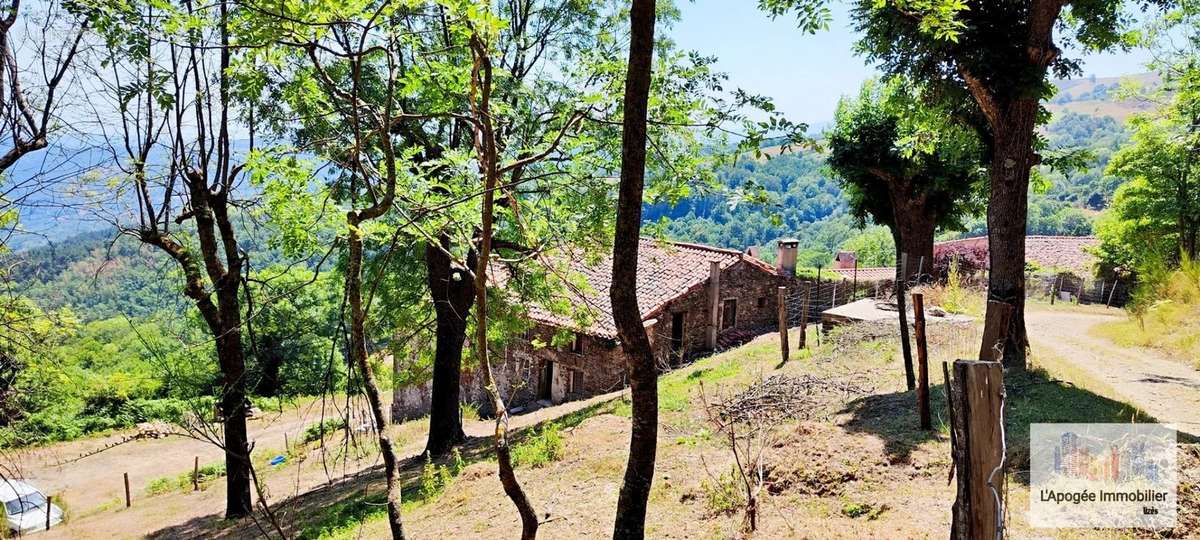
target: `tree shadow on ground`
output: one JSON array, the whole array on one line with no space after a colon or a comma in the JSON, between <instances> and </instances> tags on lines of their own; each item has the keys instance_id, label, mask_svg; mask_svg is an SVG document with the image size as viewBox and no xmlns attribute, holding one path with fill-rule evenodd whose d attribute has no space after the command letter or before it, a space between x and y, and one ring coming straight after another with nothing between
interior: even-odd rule
<instances>
[{"instance_id":1,"label":"tree shadow on ground","mask_svg":"<svg viewBox=\"0 0 1200 540\"><path fill-rule=\"evenodd\" d=\"M1155 422L1154 418L1132 405L1104 397L1065 381L1053 378L1043 371L1034 369L1026 372L1010 372L1005 375L1006 391L1005 422L1009 469L1014 479L1023 484L1028 483L1030 423L1138 423ZM847 431L874 435L884 440L884 449L891 463L908 463L913 450L922 444L934 440L949 442L949 418L944 384L930 386L931 413L934 430L920 431L917 417L915 392L898 392L866 396L850 402L841 412L852 415L843 426ZM1179 443L1197 442L1197 437L1180 431Z\"/></svg>"},{"instance_id":2,"label":"tree shadow on ground","mask_svg":"<svg viewBox=\"0 0 1200 540\"><path fill-rule=\"evenodd\" d=\"M289 538L318 538L324 533L353 527L376 515L386 514L386 495L383 465L376 465L334 480L328 484L282 500L275 501L272 507L276 520ZM253 517L237 520L225 520L220 513L199 517L151 533L146 537L155 540L206 538L213 539L236 539L279 536L261 508L257 506ZM588 418L611 411L612 401L597 403L565 415L510 432L510 446L518 446L552 424L564 429L576 426ZM401 459L399 465L405 506L424 504L438 495L423 493L421 476L427 462L421 454ZM493 437L469 437L458 449L465 465L493 459ZM449 459L434 463L449 465Z\"/></svg>"}]
</instances>

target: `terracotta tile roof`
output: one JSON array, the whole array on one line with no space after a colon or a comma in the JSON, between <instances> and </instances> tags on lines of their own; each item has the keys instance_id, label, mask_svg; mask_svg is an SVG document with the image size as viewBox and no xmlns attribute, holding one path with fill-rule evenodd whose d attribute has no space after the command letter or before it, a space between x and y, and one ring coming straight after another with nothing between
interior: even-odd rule
<instances>
[{"instance_id":1,"label":"terracotta tile roof","mask_svg":"<svg viewBox=\"0 0 1200 540\"><path fill-rule=\"evenodd\" d=\"M736 264L744 263L774 276L776 270L770 264L739 251L694 244L661 241L642 237L639 248L637 293L643 320L654 317L669 302L694 289L705 285L709 276L710 261L718 261L723 271ZM612 282L611 269L612 262L610 254L591 260L575 253L565 264L571 272L583 277L588 285L587 289L569 290L565 299L582 309L586 306L592 308L596 316L591 325L577 330L592 335L614 339L617 335L609 297ZM561 315L535 304L528 306L528 315L533 320L553 326L573 328L578 324L569 314Z\"/></svg>"},{"instance_id":2,"label":"terracotta tile roof","mask_svg":"<svg viewBox=\"0 0 1200 540\"><path fill-rule=\"evenodd\" d=\"M1088 275L1092 273L1096 258L1089 250L1098 245L1099 241L1095 236L1053 236L1031 235L1026 237L1026 261L1034 262L1047 271L1052 268L1069 270L1081 275ZM939 250L955 246L967 246L987 248L988 240L986 236L976 237L935 243L935 257Z\"/></svg>"},{"instance_id":3,"label":"terracotta tile roof","mask_svg":"<svg viewBox=\"0 0 1200 540\"><path fill-rule=\"evenodd\" d=\"M896 269L893 267L861 267L857 269L857 281L860 283L867 283L877 281L895 280ZM856 277L854 268L846 269L832 268L830 271L846 280L852 280Z\"/></svg>"}]
</instances>

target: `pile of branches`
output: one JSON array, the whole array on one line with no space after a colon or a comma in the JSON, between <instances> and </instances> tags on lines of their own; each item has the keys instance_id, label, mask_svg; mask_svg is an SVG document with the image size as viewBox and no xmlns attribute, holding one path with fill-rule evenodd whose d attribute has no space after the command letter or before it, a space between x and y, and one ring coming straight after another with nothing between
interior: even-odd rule
<instances>
[{"instance_id":1,"label":"pile of branches","mask_svg":"<svg viewBox=\"0 0 1200 540\"><path fill-rule=\"evenodd\" d=\"M829 405L846 401L852 397L868 394L872 391L856 378L846 379L825 378L806 374L798 376L775 375L750 386L746 390L723 401L709 405L712 418L723 427L732 424L772 424L791 419L806 419L828 409Z\"/></svg>"}]
</instances>

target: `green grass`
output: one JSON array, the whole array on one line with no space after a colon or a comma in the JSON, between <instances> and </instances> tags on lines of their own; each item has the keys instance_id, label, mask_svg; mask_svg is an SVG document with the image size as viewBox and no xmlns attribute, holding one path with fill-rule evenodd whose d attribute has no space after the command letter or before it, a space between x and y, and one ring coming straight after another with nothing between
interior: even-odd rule
<instances>
[{"instance_id":1,"label":"green grass","mask_svg":"<svg viewBox=\"0 0 1200 540\"><path fill-rule=\"evenodd\" d=\"M514 467L543 467L562 458L563 448L563 441L559 425L553 422L549 422L513 446L511 452L511 457Z\"/></svg>"},{"instance_id":2,"label":"green grass","mask_svg":"<svg viewBox=\"0 0 1200 540\"><path fill-rule=\"evenodd\" d=\"M1143 317L1104 323L1093 327L1092 334L1110 340L1119 345L1126 346L1156 348L1166 351L1169 357L1176 358L1200 369L1200 304L1191 305L1168 300L1163 301L1148 309Z\"/></svg>"},{"instance_id":3,"label":"green grass","mask_svg":"<svg viewBox=\"0 0 1200 540\"><path fill-rule=\"evenodd\" d=\"M147 483L145 491L148 495L159 495L175 491L189 491L193 489L193 471L188 471L174 476L169 476L156 478ZM224 462L214 462L200 467L198 471L199 485L202 491L218 479L226 476L226 470Z\"/></svg>"},{"instance_id":4,"label":"green grass","mask_svg":"<svg viewBox=\"0 0 1200 540\"><path fill-rule=\"evenodd\" d=\"M707 510L712 514L731 513L745 506L746 498L744 488L737 467L731 467L716 477L702 480L700 488L704 497L704 503Z\"/></svg>"}]
</instances>

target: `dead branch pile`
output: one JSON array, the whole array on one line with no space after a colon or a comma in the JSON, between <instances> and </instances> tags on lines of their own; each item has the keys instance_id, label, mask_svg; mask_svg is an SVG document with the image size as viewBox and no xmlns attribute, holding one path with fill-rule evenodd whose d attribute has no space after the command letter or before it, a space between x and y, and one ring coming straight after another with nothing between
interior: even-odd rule
<instances>
[{"instance_id":1,"label":"dead branch pile","mask_svg":"<svg viewBox=\"0 0 1200 540\"><path fill-rule=\"evenodd\" d=\"M843 379L825 378L807 374L799 376L774 375L721 402L712 404L713 416L723 427L733 423L760 425L765 424L774 424L791 419L806 419L827 410L831 404L847 401L852 397L870 393L872 389L865 386L861 377Z\"/></svg>"},{"instance_id":2,"label":"dead branch pile","mask_svg":"<svg viewBox=\"0 0 1200 540\"><path fill-rule=\"evenodd\" d=\"M96 455L121 445L139 440L158 439L178 434L170 425L158 422L137 423L137 432L122 436L117 440L107 443L100 447L88 450L71 459L59 463L59 466L78 461L88 457Z\"/></svg>"}]
</instances>

